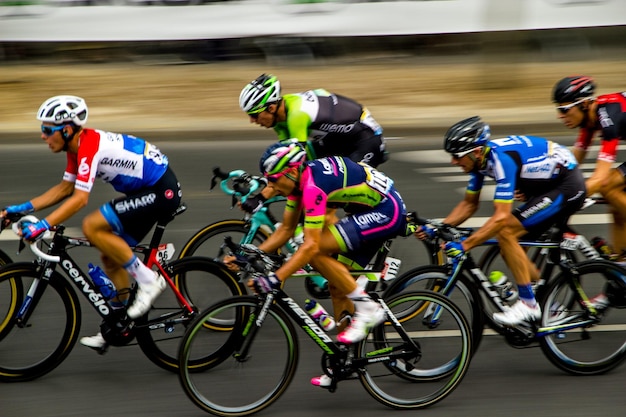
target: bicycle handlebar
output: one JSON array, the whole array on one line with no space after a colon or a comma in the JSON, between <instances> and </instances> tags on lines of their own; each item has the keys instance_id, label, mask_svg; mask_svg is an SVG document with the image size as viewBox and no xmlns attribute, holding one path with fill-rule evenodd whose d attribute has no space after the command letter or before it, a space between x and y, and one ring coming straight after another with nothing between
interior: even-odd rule
<instances>
[{"instance_id":1,"label":"bicycle handlebar","mask_svg":"<svg viewBox=\"0 0 626 417\"><path fill-rule=\"evenodd\" d=\"M230 236L226 236L224 239L224 243L230 250L232 255L236 258L235 262L239 267L243 267L244 271L249 272L255 272L265 274L271 271L275 271L283 262L285 258L283 255L273 255L265 253L252 244L247 244L241 245L234 242Z\"/></svg>"},{"instance_id":2,"label":"bicycle handlebar","mask_svg":"<svg viewBox=\"0 0 626 417\"><path fill-rule=\"evenodd\" d=\"M44 260L51 262L60 262L60 257L58 256L50 255L44 252L37 246L37 241L29 242L28 243L30 250L38 257ZM31 215L27 215L22 217L18 220L13 222L12 227L13 232L21 238L22 223L36 223L40 220L35 216ZM50 230L43 233L43 239L49 238L51 234ZM23 238L21 242L24 242Z\"/></svg>"},{"instance_id":3,"label":"bicycle handlebar","mask_svg":"<svg viewBox=\"0 0 626 417\"><path fill-rule=\"evenodd\" d=\"M242 170L236 170L228 172L229 173L222 171L220 167L213 167L213 176L211 182L211 190L215 187L218 179L221 179L220 187L224 193L244 199L254 192L259 189L262 183L265 184L265 179L261 177L251 175Z\"/></svg>"},{"instance_id":4,"label":"bicycle handlebar","mask_svg":"<svg viewBox=\"0 0 626 417\"><path fill-rule=\"evenodd\" d=\"M412 212L408 214L409 221L410 221L421 226L426 225L434 226L434 230L438 237L445 241L459 241L469 236L473 232L473 228L460 228L449 225L433 219L422 218L417 215L417 212Z\"/></svg>"}]
</instances>

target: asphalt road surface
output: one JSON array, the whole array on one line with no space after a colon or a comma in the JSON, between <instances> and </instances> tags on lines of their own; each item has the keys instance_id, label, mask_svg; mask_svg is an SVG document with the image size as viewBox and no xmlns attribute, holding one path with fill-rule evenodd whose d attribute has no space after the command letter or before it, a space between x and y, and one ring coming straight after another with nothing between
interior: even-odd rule
<instances>
[{"instance_id":1,"label":"asphalt road surface","mask_svg":"<svg viewBox=\"0 0 626 417\"><path fill-rule=\"evenodd\" d=\"M622 366L604 376L578 377L567 375L550 364L538 348L514 349L497 336L487 336L473 360L468 374L458 389L440 403L426 410L397 413L408 416L425 415L430 417L503 416L603 416L623 416L626 368ZM185 397L176 376L158 368L145 358L138 347L111 348L107 354L101 356L77 344L65 362L52 372L32 382L0 385L0 413L3 417L116 416L184 417L205 415ZM258 157L267 143L258 141L196 142L157 142L168 157L182 184L188 211L168 226L165 239L179 247L201 226L221 219L240 217L240 211L230 208L230 199L218 190L208 192L212 166L219 165L226 169L245 169L255 173L258 166ZM448 164L448 158L439 150L440 138L389 138L392 159L380 168L393 177L409 208L416 209L425 217L443 217L461 197L465 179L462 173ZM334 395L310 385L308 379L320 373L320 352L300 334L302 353L297 375L283 397L259 415L276 417L357 415L361 417L377 417L390 411L369 397L357 381L343 381ZM19 203L43 191L60 180L64 166L64 156L50 154L43 144L34 139L32 145L4 145L1 173L0 205ZM593 207L576 219L579 231L589 237L607 234L603 207ZM426 262L422 248L412 240L403 240L395 248L404 262L403 268ZM110 186L97 183L85 214L116 195ZM27 250L16 256L17 243L8 231L0 235L0 247L17 260L28 260L33 257ZM98 319L89 306L83 305L83 323L80 336L91 335L97 331ZM306 296L304 289L294 283L289 283L290 294L302 302ZM99 260L95 250L86 249L78 260L85 263ZM65 223L78 234L82 215ZM490 214L491 204L485 202L476 216L483 218ZM262 373L257 383L264 383Z\"/></svg>"}]
</instances>

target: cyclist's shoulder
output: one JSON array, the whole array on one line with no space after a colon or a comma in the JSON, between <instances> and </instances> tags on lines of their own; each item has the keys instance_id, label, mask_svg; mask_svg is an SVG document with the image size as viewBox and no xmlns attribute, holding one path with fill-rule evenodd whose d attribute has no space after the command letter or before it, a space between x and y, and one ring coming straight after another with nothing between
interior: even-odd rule
<instances>
[{"instance_id":1,"label":"cyclist's shoulder","mask_svg":"<svg viewBox=\"0 0 626 417\"><path fill-rule=\"evenodd\" d=\"M626 104L626 92L616 92L600 95L596 99L598 106L601 106L613 103L619 103Z\"/></svg>"}]
</instances>

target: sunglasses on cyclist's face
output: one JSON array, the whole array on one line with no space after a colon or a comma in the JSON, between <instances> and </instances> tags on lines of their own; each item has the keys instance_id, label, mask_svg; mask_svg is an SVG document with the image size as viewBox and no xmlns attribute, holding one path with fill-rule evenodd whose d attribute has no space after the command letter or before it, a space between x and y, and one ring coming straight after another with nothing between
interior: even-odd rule
<instances>
[{"instance_id":1,"label":"sunglasses on cyclist's face","mask_svg":"<svg viewBox=\"0 0 626 417\"><path fill-rule=\"evenodd\" d=\"M455 153L453 153L451 154L453 158L458 160L471 153L478 148L473 148L466 151Z\"/></svg>"},{"instance_id":2,"label":"sunglasses on cyclist's face","mask_svg":"<svg viewBox=\"0 0 626 417\"><path fill-rule=\"evenodd\" d=\"M583 103L583 102L588 100L588 98L585 98L566 105L561 105L556 107L557 111L561 113L562 114L567 114L571 109L579 104Z\"/></svg>"},{"instance_id":3,"label":"sunglasses on cyclist's face","mask_svg":"<svg viewBox=\"0 0 626 417\"><path fill-rule=\"evenodd\" d=\"M41 125L41 131L44 135L48 137L53 135L55 132L60 131L65 127L63 126L49 126Z\"/></svg>"},{"instance_id":4,"label":"sunglasses on cyclist's face","mask_svg":"<svg viewBox=\"0 0 626 417\"><path fill-rule=\"evenodd\" d=\"M250 117L255 120L258 119L259 115L268 109L266 107L259 110L254 113L247 113L249 117Z\"/></svg>"}]
</instances>

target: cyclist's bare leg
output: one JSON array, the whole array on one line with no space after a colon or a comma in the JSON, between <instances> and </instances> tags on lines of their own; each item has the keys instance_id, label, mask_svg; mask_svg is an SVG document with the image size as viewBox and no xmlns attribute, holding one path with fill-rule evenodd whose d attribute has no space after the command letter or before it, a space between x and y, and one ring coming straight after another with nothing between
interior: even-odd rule
<instances>
[{"instance_id":1,"label":"cyclist's bare leg","mask_svg":"<svg viewBox=\"0 0 626 417\"><path fill-rule=\"evenodd\" d=\"M114 284L117 290L117 296L112 300L115 301L124 303L129 297L129 291L122 291L122 289L129 289L131 285L130 278L127 271L120 265L112 261L108 256L101 254L102 267L109 278Z\"/></svg>"},{"instance_id":2,"label":"cyclist's bare leg","mask_svg":"<svg viewBox=\"0 0 626 417\"><path fill-rule=\"evenodd\" d=\"M352 316L354 313L354 303L344 294L340 294L337 289L334 285L329 285L329 291L331 298L333 309L333 314L335 318L337 325L337 331L342 332L349 323L349 320L342 320L347 316Z\"/></svg>"},{"instance_id":3,"label":"cyclist's bare leg","mask_svg":"<svg viewBox=\"0 0 626 417\"><path fill-rule=\"evenodd\" d=\"M624 190L625 180L620 170L612 169L607 179L601 188L600 191L610 206L613 214L614 222L611 228L614 251L619 253L626 248L626 193Z\"/></svg>"},{"instance_id":4,"label":"cyclist's bare leg","mask_svg":"<svg viewBox=\"0 0 626 417\"><path fill-rule=\"evenodd\" d=\"M520 222L516 218L512 218L506 226L498 232L497 237L500 247L502 256L513 275L518 285L526 285L530 284L533 273L536 269L527 256L525 251L518 242L519 237L523 235L526 231Z\"/></svg>"},{"instance_id":5,"label":"cyclist's bare leg","mask_svg":"<svg viewBox=\"0 0 626 417\"><path fill-rule=\"evenodd\" d=\"M320 241L320 254L314 257L310 263L315 270L328 280L329 284L329 289L333 305L334 314L338 323L347 311L348 314L353 314L354 310L354 303L346 296L356 290L358 286L353 276L349 273L348 266L334 258L332 255L341 252L339 245L334 237L325 226ZM339 326L339 331L343 330L345 323Z\"/></svg>"},{"instance_id":6,"label":"cyclist's bare leg","mask_svg":"<svg viewBox=\"0 0 626 417\"><path fill-rule=\"evenodd\" d=\"M102 254L102 259L106 258L108 260L104 264L105 271L117 288L126 288L130 287L128 274L121 266L126 264L132 259L134 255L128 244L120 237L114 234L109 224L98 209L85 217L83 221L83 232L85 236ZM118 271L119 268L124 274Z\"/></svg>"},{"instance_id":7,"label":"cyclist's bare leg","mask_svg":"<svg viewBox=\"0 0 626 417\"><path fill-rule=\"evenodd\" d=\"M611 207L610 211L612 214L613 222L610 226L610 233L612 244L613 249L615 253L620 253L626 249L626 213L623 214L616 210L615 208Z\"/></svg>"}]
</instances>

